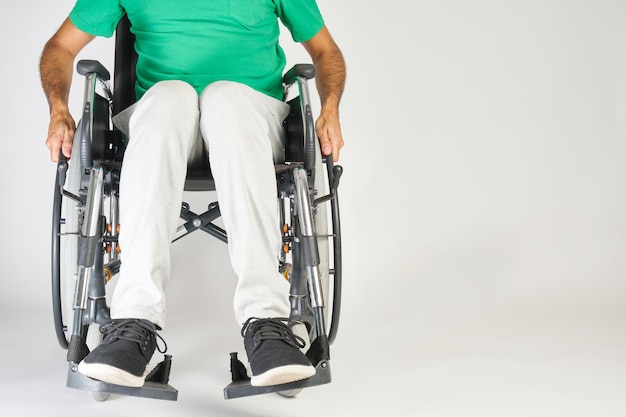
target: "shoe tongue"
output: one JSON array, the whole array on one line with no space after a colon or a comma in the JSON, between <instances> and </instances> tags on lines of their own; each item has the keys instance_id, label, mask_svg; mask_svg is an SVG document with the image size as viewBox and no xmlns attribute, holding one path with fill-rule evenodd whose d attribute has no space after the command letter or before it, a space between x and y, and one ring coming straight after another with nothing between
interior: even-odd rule
<instances>
[{"instance_id":1,"label":"shoe tongue","mask_svg":"<svg viewBox=\"0 0 626 417\"><path fill-rule=\"evenodd\" d=\"M269 320L258 323L255 327L255 338L260 341L267 340L280 340L294 347L300 347L298 342L298 337L294 335L290 328L281 321L275 320Z\"/></svg>"},{"instance_id":2,"label":"shoe tongue","mask_svg":"<svg viewBox=\"0 0 626 417\"><path fill-rule=\"evenodd\" d=\"M145 338L152 332L148 325L148 322L144 323L137 320L132 321L123 321L117 324L109 331L113 333L113 336L119 339L123 339L133 341L140 343Z\"/></svg>"}]
</instances>

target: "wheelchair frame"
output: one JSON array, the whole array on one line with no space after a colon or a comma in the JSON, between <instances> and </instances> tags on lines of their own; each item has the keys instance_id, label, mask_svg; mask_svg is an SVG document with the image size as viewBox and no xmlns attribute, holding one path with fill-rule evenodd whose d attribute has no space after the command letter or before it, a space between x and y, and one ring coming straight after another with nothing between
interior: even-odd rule
<instances>
[{"instance_id":1,"label":"wheelchair frame","mask_svg":"<svg viewBox=\"0 0 626 417\"><path fill-rule=\"evenodd\" d=\"M54 187L52 240L52 287L54 324L58 342L67 352L68 369L67 386L92 392L95 399L104 401L111 393L176 401L179 392L168 383L172 357L168 355L149 374L142 388L123 387L91 379L77 372L77 365L89 352L88 344L97 344L101 339L97 326L110 319L105 285L119 271L120 263L118 241L118 186L125 144L123 136L112 125L110 117L134 102L134 67L136 60L129 20L124 16L116 31L115 92L109 86L110 74L98 61L84 60L77 62L77 72L85 77L84 104L71 161L60 155ZM231 383L223 390L226 399L273 392L291 396L303 388L331 382L329 348L337 334L340 310L342 271L338 187L343 168L333 164L332 157L322 158L315 132L307 82L315 76L315 67L309 64L298 64L286 73L283 79L286 99L290 86L297 85L298 95L289 101L291 112L285 122L287 137L286 162L276 166L280 219L283 230L284 250L279 254L280 270L290 282L290 318L307 324L311 344L307 354L317 372L312 378L287 384L265 387L253 387L236 353L231 353ZM219 202L212 202L204 213L198 215L183 201L180 217L185 222L179 227L174 241L200 229L223 242L227 242L227 233L212 222L220 217ZM207 158L199 170L190 166L185 186L185 191L213 191L214 187ZM72 315L71 338L67 339L62 286L70 274L75 283L72 299ZM328 240L332 241L332 259L325 260L324 271L320 270L320 244L328 255ZM325 300L329 298L332 274L332 313L330 317ZM330 225L333 229L328 234L327 202L330 206ZM102 95L97 92L97 85L101 85ZM71 270L62 272L62 264ZM324 194L324 180L329 192ZM326 176L321 170L325 162Z\"/></svg>"}]
</instances>

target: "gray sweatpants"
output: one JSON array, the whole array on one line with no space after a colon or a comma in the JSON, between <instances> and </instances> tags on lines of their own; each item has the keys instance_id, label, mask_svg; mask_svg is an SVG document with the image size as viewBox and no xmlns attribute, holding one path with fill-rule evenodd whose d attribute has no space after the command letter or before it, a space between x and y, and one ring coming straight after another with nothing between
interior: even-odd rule
<instances>
[{"instance_id":1,"label":"gray sweatpants","mask_svg":"<svg viewBox=\"0 0 626 417\"><path fill-rule=\"evenodd\" d=\"M235 318L240 324L250 317L288 317L288 284L278 271L277 255L281 244L277 213L277 196L274 163L284 160L282 122L288 112L288 105L239 83L217 82L207 86L200 96L190 85L180 81L165 81L154 85L135 105L116 116L116 126L130 134L123 165L120 186L120 241L122 264L119 279L111 301L111 318L139 318L149 320L163 328L166 320L165 288L170 274L170 243L178 225L187 165L200 155L204 145L208 151L224 225L228 234L231 263L238 279L234 300Z\"/></svg>"}]
</instances>

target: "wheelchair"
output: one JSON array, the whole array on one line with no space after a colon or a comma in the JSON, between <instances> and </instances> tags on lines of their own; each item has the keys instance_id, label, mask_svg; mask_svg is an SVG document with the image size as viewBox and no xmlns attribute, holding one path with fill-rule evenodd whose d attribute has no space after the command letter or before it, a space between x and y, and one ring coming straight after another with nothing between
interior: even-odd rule
<instances>
[{"instance_id":1,"label":"wheelchair","mask_svg":"<svg viewBox=\"0 0 626 417\"><path fill-rule=\"evenodd\" d=\"M86 78L82 115L77 126L71 160L61 156L57 168L54 189L52 229L52 302L55 332L60 346L67 350L68 372L66 386L91 392L96 400L102 401L115 394L176 401L179 392L168 383L173 358L168 354L149 374L143 387L123 387L91 379L77 372L77 365L102 338L98 326L110 319L106 287L119 271L121 263L118 235L120 227L118 215L119 183L126 138L113 125L111 117L135 102L134 94L136 55L129 20L125 15L118 25L115 36L114 91L110 86L110 73L96 60L82 60L77 63L77 72ZM329 347L336 338L340 311L342 264L338 188L343 169L328 157L322 157L314 128L307 82L315 76L315 67L309 64L297 64L284 75L285 99L292 109L284 124L287 138L286 160L276 165L278 218L277 225L282 231L283 247L278 255L280 271L289 282L290 318L306 324L311 344L306 354L316 368L316 375L304 380L270 387L252 387L244 366L239 360L236 352L230 353L231 382L223 389L225 399L275 392L287 396L294 396L304 388L331 383ZM209 203L207 210L198 215L183 201L180 214L181 222L174 241L199 230L227 244L228 238L226 231L214 223L220 216L218 201ZM200 166L189 166L184 191L215 191L208 158L203 158Z\"/></svg>"}]
</instances>

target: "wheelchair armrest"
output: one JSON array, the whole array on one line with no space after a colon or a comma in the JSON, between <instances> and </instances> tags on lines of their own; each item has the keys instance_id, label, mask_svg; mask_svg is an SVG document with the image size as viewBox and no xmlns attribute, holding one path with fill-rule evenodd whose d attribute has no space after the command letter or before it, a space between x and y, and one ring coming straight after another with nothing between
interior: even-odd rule
<instances>
[{"instance_id":1,"label":"wheelchair armrest","mask_svg":"<svg viewBox=\"0 0 626 417\"><path fill-rule=\"evenodd\" d=\"M316 73L316 67L312 64L295 64L283 77L283 83L288 85L293 83L297 77L302 77L306 79L311 79L315 77Z\"/></svg>"},{"instance_id":2,"label":"wheelchair armrest","mask_svg":"<svg viewBox=\"0 0 626 417\"><path fill-rule=\"evenodd\" d=\"M95 73L101 78L106 81L110 80L110 74L108 70L98 61L94 60L80 60L77 64L77 72L81 75L85 76L91 73Z\"/></svg>"},{"instance_id":3,"label":"wheelchair armrest","mask_svg":"<svg viewBox=\"0 0 626 417\"><path fill-rule=\"evenodd\" d=\"M95 156L93 146L101 147L106 145L104 138L107 135L110 118L110 102L112 95L109 87L110 73L99 61L93 60L80 60L76 66L77 72L85 77L85 90L82 116L78 127L80 127L80 160L82 169L89 169L93 168L94 156L101 158L104 149L95 149ZM99 81L102 85L106 98L96 92L96 85Z\"/></svg>"}]
</instances>

